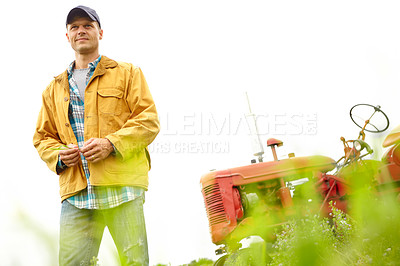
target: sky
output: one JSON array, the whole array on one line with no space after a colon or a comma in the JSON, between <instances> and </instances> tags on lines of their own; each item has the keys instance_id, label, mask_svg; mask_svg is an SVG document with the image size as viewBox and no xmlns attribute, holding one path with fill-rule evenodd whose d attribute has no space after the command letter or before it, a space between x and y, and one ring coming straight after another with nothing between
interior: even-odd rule
<instances>
[{"instance_id":1,"label":"sky","mask_svg":"<svg viewBox=\"0 0 400 266\"><path fill-rule=\"evenodd\" d=\"M400 4L396 1L323 1L319 0L255 1L178 0L166 1L9 1L2 3L0 11L2 55L1 76L3 95L0 110L2 124L1 137L4 157L1 161L1 173L0 265L44 265L56 256L60 209L57 178L40 159L32 144L32 138L41 102L41 93L55 76L63 72L74 59L74 54L66 38L65 19L70 9L80 4L88 5L96 10L100 17L104 33L100 46L100 53L118 61L129 62L141 67L148 83L159 113L162 130L150 148L152 160L149 190L146 194L145 213L151 266L158 263L180 265L202 257L216 259L208 228L208 223L199 183L202 175L213 169L219 170L249 164L253 157L251 139L245 118L249 112L246 96L247 91L252 111L256 116L261 140L265 150L264 161L273 160L271 151L266 147L267 138L278 138L285 144L277 150L278 158L287 158L288 152L299 156L324 155L337 160L342 156L343 148L339 138L355 139L360 129L350 120L349 111L352 106L362 103L380 105L390 120L389 130L380 134L367 134L367 142L374 148L376 158L380 158L385 151L380 145L388 132L400 123L398 112L400 73ZM101 265L111 265L115 249L107 231L99 255ZM43 235L51 239L46 242Z\"/></svg>"}]
</instances>

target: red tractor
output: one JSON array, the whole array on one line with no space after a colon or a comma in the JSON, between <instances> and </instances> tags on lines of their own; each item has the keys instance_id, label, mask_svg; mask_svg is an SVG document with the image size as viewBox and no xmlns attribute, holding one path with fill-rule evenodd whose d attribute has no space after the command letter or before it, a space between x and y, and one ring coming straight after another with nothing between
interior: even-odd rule
<instances>
[{"instance_id":1,"label":"red tractor","mask_svg":"<svg viewBox=\"0 0 400 266\"><path fill-rule=\"evenodd\" d=\"M365 141L365 132L384 132L389 126L389 120L379 107L366 104L358 104L351 108L350 116L354 123L361 128L358 138L353 140L346 140L342 137L344 148L344 156L337 161L325 156L296 157L290 153L287 159L278 159L276 148L282 146L284 142L272 138L267 141L267 145L271 150L275 161L262 162L262 150L253 154L259 157L259 162L254 161L249 165L222 170L212 171L202 176L201 185L208 219L212 242L220 247L216 250L217 254L229 253L218 261L216 265L223 265L227 257L241 249L240 241L250 236L258 236L267 241L271 236L269 228L285 223L295 209L297 200L295 191L297 186L306 182L313 182L313 187L319 195L319 210L323 216L331 212L330 202L334 202L336 207L346 212L347 206L347 195L351 193L352 187L351 172L372 169L377 169L369 173L375 181L377 194L390 192L399 193L400 189L400 127L395 128L385 139L383 146L390 148L380 161L363 158L373 153L372 149ZM359 116L358 112L362 113L363 118Z\"/></svg>"}]
</instances>

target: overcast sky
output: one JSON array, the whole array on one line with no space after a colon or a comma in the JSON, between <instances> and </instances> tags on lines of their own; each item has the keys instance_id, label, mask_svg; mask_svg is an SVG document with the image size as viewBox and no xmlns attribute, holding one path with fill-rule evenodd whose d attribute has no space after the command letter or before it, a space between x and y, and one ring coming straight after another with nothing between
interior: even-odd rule
<instances>
[{"instance_id":1,"label":"overcast sky","mask_svg":"<svg viewBox=\"0 0 400 266\"><path fill-rule=\"evenodd\" d=\"M359 130L350 120L349 111L352 106L359 103L380 104L391 121L389 130L399 124L400 48L400 3L396 1L251 1L189 1L11 1L1 4L1 84L3 95L0 107L2 126L1 135L3 151L0 198L2 207L0 225L0 261L16 265L44 265L46 257L44 247L26 227L18 214L22 211L50 235L58 237L60 207L57 178L40 159L32 144L32 138L41 102L41 94L53 77L61 73L75 57L66 38L65 19L70 9L82 3L96 9L104 31L100 52L108 57L140 66L148 82L160 115L162 130L150 149L152 158L149 190L146 196L145 210L151 264L161 263L182 264L201 257L216 259L208 230L208 223L199 184L200 177L212 169L222 169L248 164L253 157L245 117L248 110L245 92L249 95L253 113L257 115L263 144L269 137L280 138L285 145L278 149L278 157L283 158L292 151L298 156L321 154L338 160L342 155L341 137L356 138ZM385 151L379 147L385 134L368 134L367 139L379 156ZM109 265L106 257L112 244L107 233L101 251L102 265ZM265 148L265 160L272 160L271 152Z\"/></svg>"}]
</instances>

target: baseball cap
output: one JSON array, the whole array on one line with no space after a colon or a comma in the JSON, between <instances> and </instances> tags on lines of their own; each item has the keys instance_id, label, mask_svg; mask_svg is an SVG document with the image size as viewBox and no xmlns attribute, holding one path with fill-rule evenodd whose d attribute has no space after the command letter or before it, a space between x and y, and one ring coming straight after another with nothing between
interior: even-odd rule
<instances>
[{"instance_id":1,"label":"baseball cap","mask_svg":"<svg viewBox=\"0 0 400 266\"><path fill-rule=\"evenodd\" d=\"M66 21L66 25L70 24L76 16L87 17L88 17L92 20L97 22L98 23L100 28L101 28L100 21L99 17L95 10L85 6L80 5L74 8L68 13Z\"/></svg>"}]
</instances>

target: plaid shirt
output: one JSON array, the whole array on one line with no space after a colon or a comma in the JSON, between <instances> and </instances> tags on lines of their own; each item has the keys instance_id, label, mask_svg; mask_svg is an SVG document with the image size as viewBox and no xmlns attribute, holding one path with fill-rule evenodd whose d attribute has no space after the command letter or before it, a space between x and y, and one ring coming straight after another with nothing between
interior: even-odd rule
<instances>
[{"instance_id":1,"label":"plaid shirt","mask_svg":"<svg viewBox=\"0 0 400 266\"><path fill-rule=\"evenodd\" d=\"M88 186L77 194L67 199L70 203L78 208L85 209L103 209L112 208L141 196L144 197L144 191L142 188L130 186L95 186L91 185L89 180L90 174L86 158L81 153L81 159ZM70 94L69 117L71 127L77 139L79 148L82 148L84 143L84 103L80 95L76 82L72 76L75 64L73 61L67 70L70 89ZM94 73L96 66L100 62L101 56L89 64L89 70L86 79L86 85L87 85Z\"/></svg>"}]
</instances>

